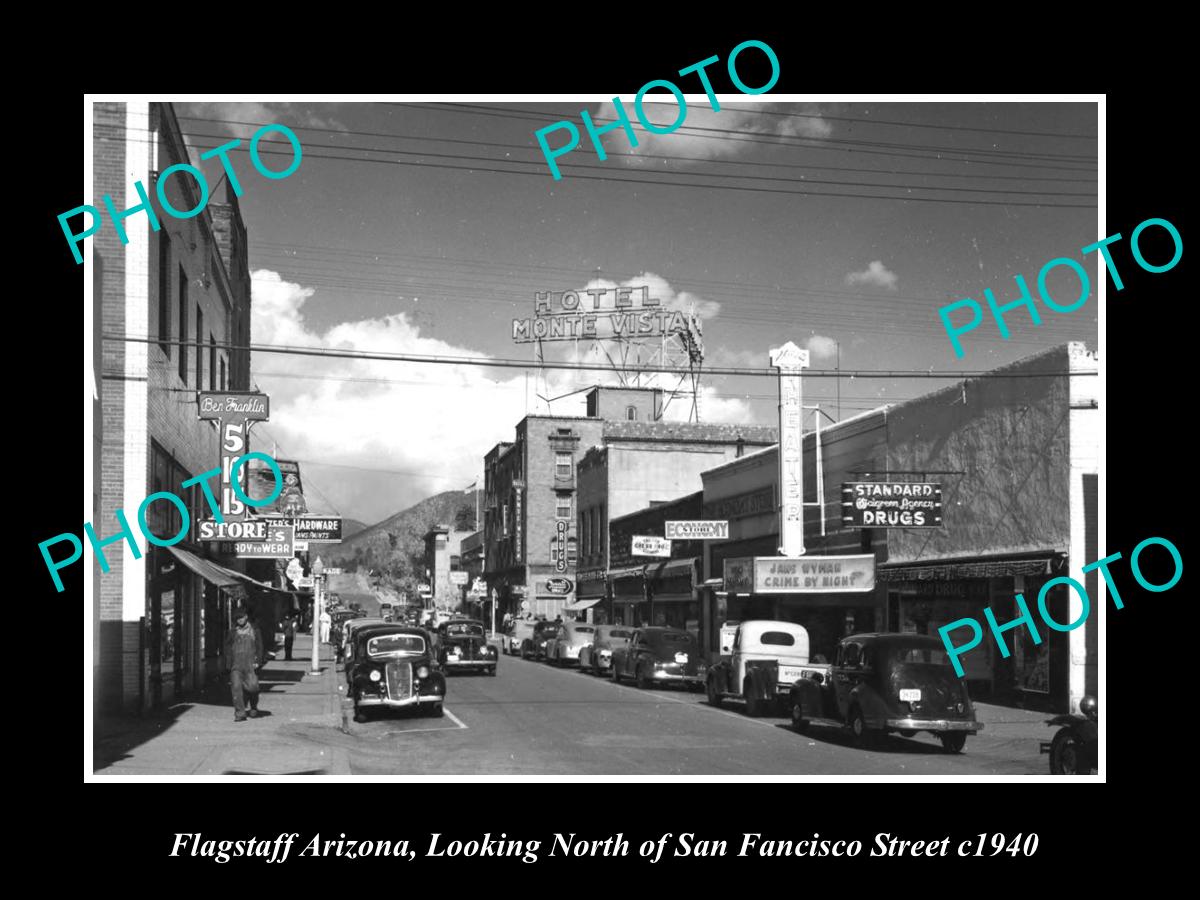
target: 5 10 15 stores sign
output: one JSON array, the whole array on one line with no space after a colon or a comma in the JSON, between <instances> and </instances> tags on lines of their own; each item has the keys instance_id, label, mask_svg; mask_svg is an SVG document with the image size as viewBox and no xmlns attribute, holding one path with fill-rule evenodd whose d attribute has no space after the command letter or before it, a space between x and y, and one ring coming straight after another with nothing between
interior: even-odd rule
<instances>
[{"instance_id":1,"label":"5 10 15 stores sign","mask_svg":"<svg viewBox=\"0 0 1200 900\"><path fill-rule=\"evenodd\" d=\"M217 420L221 446L221 495L220 499L221 523L211 519L198 522L198 539L204 541L227 540L250 540L261 541L267 539L267 521L248 520L246 506L233 491L231 472L234 461L246 452L250 421L269 421L269 399L266 394L255 392L200 392L197 398L199 419Z\"/></svg>"}]
</instances>

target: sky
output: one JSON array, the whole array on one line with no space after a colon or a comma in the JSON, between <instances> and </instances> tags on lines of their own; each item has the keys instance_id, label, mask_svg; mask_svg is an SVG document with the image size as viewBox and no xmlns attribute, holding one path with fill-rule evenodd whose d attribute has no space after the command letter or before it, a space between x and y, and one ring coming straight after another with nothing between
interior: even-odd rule
<instances>
[{"instance_id":1,"label":"sky","mask_svg":"<svg viewBox=\"0 0 1200 900\"><path fill-rule=\"evenodd\" d=\"M1078 252L1100 236L1096 203L1097 112L1095 103L815 103L721 95L717 112L703 95L689 95L684 125L672 134L652 134L635 119L632 98L624 98L639 146L617 128L601 137L608 158L599 159L580 121L585 108L600 127L613 119L612 103L470 100L412 103L187 102L174 105L194 154L277 122L293 129L303 149L301 166L285 179L262 178L242 150L230 155L241 184L252 276L252 343L457 357L530 360L529 369L252 354L252 380L271 397L271 421L256 427L258 446L300 462L310 510L375 522L437 492L482 483L482 456L527 413L550 411L582 415L582 388L616 381L612 372L536 370L532 344L513 344L511 322L534 315L534 292L643 284L664 307L697 314L707 366L767 367L769 350L790 339L810 351L810 374L834 369L969 372L991 369L1072 339L1097 349L1097 255ZM1037 327L1023 308L1006 315L1012 337L1004 341L991 317L962 338L965 356L956 358L937 308L991 289L999 304L1019 297L1014 275L1022 274L1034 292L1041 266L1058 257L1075 258L1089 274L1091 294L1080 309L1063 315L1045 310ZM803 402L820 404L827 421L936 390L948 380L806 377ZM776 424L775 382L765 377L702 376L698 407L701 421ZM563 178L553 180L533 132L567 119L582 133L580 146L557 159ZM603 362L603 349L585 343L547 344L546 359ZM1064 306L1079 296L1079 280L1062 266L1046 280L1052 296ZM263 137L263 164L280 171L289 162L288 144L276 133ZM672 102L644 106L648 122L663 129L680 111ZM677 398L666 417L687 420L691 398ZM218 160L201 163L211 184L222 176ZM568 136L559 128L546 136L556 149Z\"/></svg>"}]
</instances>

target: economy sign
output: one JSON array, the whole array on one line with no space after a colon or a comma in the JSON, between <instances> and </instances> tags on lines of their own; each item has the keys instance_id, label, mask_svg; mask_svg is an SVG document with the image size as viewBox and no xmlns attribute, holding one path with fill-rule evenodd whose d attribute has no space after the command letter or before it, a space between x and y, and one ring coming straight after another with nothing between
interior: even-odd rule
<instances>
[{"instance_id":1,"label":"economy sign","mask_svg":"<svg viewBox=\"0 0 1200 900\"><path fill-rule=\"evenodd\" d=\"M843 482L842 495L843 525L850 528L895 527L935 528L943 526L942 511L942 489L940 483L914 482Z\"/></svg>"},{"instance_id":2,"label":"economy sign","mask_svg":"<svg viewBox=\"0 0 1200 900\"><path fill-rule=\"evenodd\" d=\"M671 541L657 536L640 536L634 535L631 542L631 555L638 556L669 557L671 550Z\"/></svg>"},{"instance_id":3,"label":"economy sign","mask_svg":"<svg viewBox=\"0 0 1200 900\"><path fill-rule=\"evenodd\" d=\"M706 520L702 521L665 521L665 539L694 540L723 540L728 539L729 531L729 521L717 521Z\"/></svg>"}]
</instances>

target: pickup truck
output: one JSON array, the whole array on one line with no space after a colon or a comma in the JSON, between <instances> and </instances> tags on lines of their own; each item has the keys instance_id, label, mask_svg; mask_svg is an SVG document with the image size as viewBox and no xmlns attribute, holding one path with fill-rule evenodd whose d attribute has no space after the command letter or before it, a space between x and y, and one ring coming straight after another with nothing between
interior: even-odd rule
<instances>
[{"instance_id":1,"label":"pickup truck","mask_svg":"<svg viewBox=\"0 0 1200 900\"><path fill-rule=\"evenodd\" d=\"M859 746L870 746L890 731L907 738L923 730L936 736L950 753L961 753L968 736L982 730L984 725L978 722L963 679L956 676L941 641L933 636L907 633L850 634L839 642L833 667L821 677L808 676L792 685L788 700L794 730L805 734L812 723L847 728Z\"/></svg>"},{"instance_id":2,"label":"pickup truck","mask_svg":"<svg viewBox=\"0 0 1200 900\"><path fill-rule=\"evenodd\" d=\"M752 620L738 624L729 653L710 669L706 682L708 702L718 708L725 698L745 700L747 716L755 717L773 710L780 712L795 682L818 674L824 679L829 675L830 665L809 663L809 635L804 627L796 623L768 620Z\"/></svg>"}]
</instances>

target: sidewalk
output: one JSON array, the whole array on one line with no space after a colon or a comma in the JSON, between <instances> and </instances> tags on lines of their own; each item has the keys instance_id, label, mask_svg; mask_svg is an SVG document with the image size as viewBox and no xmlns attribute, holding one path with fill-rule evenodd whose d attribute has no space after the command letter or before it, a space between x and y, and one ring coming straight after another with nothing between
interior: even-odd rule
<instances>
[{"instance_id":1,"label":"sidewalk","mask_svg":"<svg viewBox=\"0 0 1200 900\"><path fill-rule=\"evenodd\" d=\"M1044 723L1052 717L1052 713L1027 710L972 700L977 719L986 725L983 733L989 737L1005 740L1031 741L1050 740L1055 731Z\"/></svg>"},{"instance_id":2,"label":"sidewalk","mask_svg":"<svg viewBox=\"0 0 1200 900\"><path fill-rule=\"evenodd\" d=\"M229 686L221 681L210 685L203 694L144 717L96 717L93 730L93 764L97 775L217 775L350 774L346 751L332 746L322 747L286 733L296 724L325 725L337 730L341 723L338 675L331 646L321 645L320 674L310 675L312 637L297 633L291 662L284 660L281 646L276 660L269 660L260 672L259 717L235 724Z\"/></svg>"}]
</instances>

